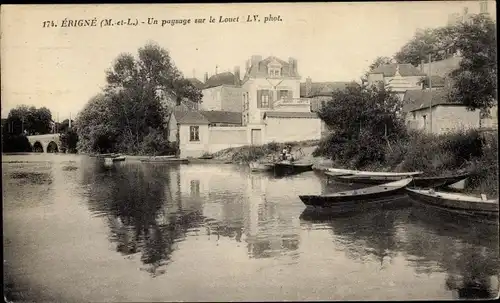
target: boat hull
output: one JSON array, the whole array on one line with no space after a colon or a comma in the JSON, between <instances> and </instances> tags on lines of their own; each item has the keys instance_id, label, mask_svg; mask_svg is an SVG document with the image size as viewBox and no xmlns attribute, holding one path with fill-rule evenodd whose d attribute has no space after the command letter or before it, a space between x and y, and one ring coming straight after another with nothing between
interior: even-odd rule
<instances>
[{"instance_id":1,"label":"boat hull","mask_svg":"<svg viewBox=\"0 0 500 303\"><path fill-rule=\"evenodd\" d=\"M428 194L424 194L418 191L410 189L406 189L408 195L416 206L427 208L431 214L434 212L444 215L455 216L460 219L467 218L471 220L483 223L498 224L499 216L499 210L498 203L486 202L477 202L461 201L438 196L439 195L433 196Z\"/></svg>"},{"instance_id":2,"label":"boat hull","mask_svg":"<svg viewBox=\"0 0 500 303\"><path fill-rule=\"evenodd\" d=\"M274 172L276 176L283 176L288 175L297 174L309 171L312 171L312 164L306 164L292 163L280 162L274 164Z\"/></svg>"},{"instance_id":3,"label":"boat hull","mask_svg":"<svg viewBox=\"0 0 500 303\"><path fill-rule=\"evenodd\" d=\"M363 184L374 185L379 185L391 182L402 180L409 177L407 175L391 176L368 176L362 175L364 176L356 175L330 175L330 178L337 182L346 183L350 184L351 183Z\"/></svg>"},{"instance_id":4,"label":"boat hull","mask_svg":"<svg viewBox=\"0 0 500 303\"><path fill-rule=\"evenodd\" d=\"M469 173L467 174L458 175L454 176L436 177L417 177L413 178L413 182L411 184L412 187L421 188L439 188L449 186L465 179L472 175Z\"/></svg>"}]
</instances>

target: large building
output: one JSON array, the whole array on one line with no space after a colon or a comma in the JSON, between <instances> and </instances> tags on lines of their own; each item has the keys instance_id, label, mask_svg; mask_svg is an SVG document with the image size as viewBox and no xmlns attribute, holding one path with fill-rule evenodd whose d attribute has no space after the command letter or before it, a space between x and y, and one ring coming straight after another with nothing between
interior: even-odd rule
<instances>
[{"instance_id":1,"label":"large building","mask_svg":"<svg viewBox=\"0 0 500 303\"><path fill-rule=\"evenodd\" d=\"M175 110L170 119L169 127L171 141L175 140L179 145L181 157L186 156L196 157L206 153L212 153L225 148L246 145L257 145L273 142L285 142L321 139L321 121L315 113L311 111L310 98L301 98L300 87L301 77L298 72L297 60L290 58L286 61L273 56L264 59L258 55L254 55L246 63L244 77L240 79L240 69L236 66L232 72L217 73L209 78L206 73L204 83L196 79L189 79L193 84L202 89L203 97L198 110L191 110L188 114ZM211 121L217 117L223 119L217 123ZM235 115L239 115L239 123L235 124Z\"/></svg>"}]
</instances>

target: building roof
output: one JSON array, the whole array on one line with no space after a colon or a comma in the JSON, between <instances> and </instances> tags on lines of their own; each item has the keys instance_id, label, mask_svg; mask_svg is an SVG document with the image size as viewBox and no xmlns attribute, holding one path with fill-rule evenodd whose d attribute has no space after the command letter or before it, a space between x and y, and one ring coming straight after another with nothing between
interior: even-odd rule
<instances>
[{"instance_id":1,"label":"building roof","mask_svg":"<svg viewBox=\"0 0 500 303\"><path fill-rule=\"evenodd\" d=\"M234 74L230 72L222 72L224 73L219 73L212 76L207 80L204 87L202 88L208 88L215 87L223 85L237 85L241 84L237 80Z\"/></svg>"},{"instance_id":2,"label":"building roof","mask_svg":"<svg viewBox=\"0 0 500 303\"><path fill-rule=\"evenodd\" d=\"M432 77L431 75L431 84L433 88L438 87L444 87L446 82L445 78L438 76L433 75ZM426 86L428 86L428 76L426 76L425 79L427 83Z\"/></svg>"},{"instance_id":3,"label":"building roof","mask_svg":"<svg viewBox=\"0 0 500 303\"><path fill-rule=\"evenodd\" d=\"M195 88L199 89L203 89L205 86L205 84L203 82L196 78L189 78L185 80L188 80Z\"/></svg>"},{"instance_id":4,"label":"building roof","mask_svg":"<svg viewBox=\"0 0 500 303\"><path fill-rule=\"evenodd\" d=\"M201 125L208 124L210 123L208 119L198 111L174 111L174 115L178 124L197 124Z\"/></svg>"},{"instance_id":5,"label":"building roof","mask_svg":"<svg viewBox=\"0 0 500 303\"><path fill-rule=\"evenodd\" d=\"M299 77L297 70L291 67L289 63L274 56L270 56L265 59L252 63L246 73L244 78L246 79L249 77L263 76L264 77L268 75L267 66L270 62L275 61L281 65L281 74L285 76L294 77Z\"/></svg>"},{"instance_id":6,"label":"building roof","mask_svg":"<svg viewBox=\"0 0 500 303\"><path fill-rule=\"evenodd\" d=\"M289 112L273 111L269 111L264 113L264 118L314 118L318 118L318 114L311 112Z\"/></svg>"},{"instance_id":7,"label":"building roof","mask_svg":"<svg viewBox=\"0 0 500 303\"><path fill-rule=\"evenodd\" d=\"M432 76L438 76L444 78L450 74L454 70L458 68L462 59L462 58L458 56L454 56L443 60L437 61L432 62L431 69L430 71ZM429 66L428 62L423 64L419 65L419 69L427 74L429 70Z\"/></svg>"},{"instance_id":8,"label":"building roof","mask_svg":"<svg viewBox=\"0 0 500 303\"><path fill-rule=\"evenodd\" d=\"M448 101L448 90L441 89L431 90L408 90L405 94L404 99L403 112L409 112L419 110L424 108L428 108L431 104L432 99L432 106L436 106L445 104L448 105L452 105L465 106L462 104Z\"/></svg>"},{"instance_id":9,"label":"building roof","mask_svg":"<svg viewBox=\"0 0 500 303\"><path fill-rule=\"evenodd\" d=\"M242 125L242 120L241 113L236 112L220 111L196 111L184 108L180 108L179 106L174 109L173 113L178 124L210 124L214 123L231 124Z\"/></svg>"},{"instance_id":10,"label":"building roof","mask_svg":"<svg viewBox=\"0 0 500 303\"><path fill-rule=\"evenodd\" d=\"M383 74L385 78L386 77L394 77L399 64L399 72L402 77L415 76L427 76L424 72L410 64L401 64L393 63L391 64L387 64L381 65L376 68L372 71L371 70L370 74Z\"/></svg>"},{"instance_id":11,"label":"building roof","mask_svg":"<svg viewBox=\"0 0 500 303\"><path fill-rule=\"evenodd\" d=\"M353 85L353 82L311 82L311 91L308 95L306 88L307 86L305 82L302 83L300 83L300 97L304 97L327 96L331 96L332 93L337 90L342 90L346 88L350 85Z\"/></svg>"},{"instance_id":12,"label":"building roof","mask_svg":"<svg viewBox=\"0 0 500 303\"><path fill-rule=\"evenodd\" d=\"M201 114L211 123L237 124L240 125L242 124L242 117L241 113L237 112L221 111L200 111Z\"/></svg>"}]
</instances>

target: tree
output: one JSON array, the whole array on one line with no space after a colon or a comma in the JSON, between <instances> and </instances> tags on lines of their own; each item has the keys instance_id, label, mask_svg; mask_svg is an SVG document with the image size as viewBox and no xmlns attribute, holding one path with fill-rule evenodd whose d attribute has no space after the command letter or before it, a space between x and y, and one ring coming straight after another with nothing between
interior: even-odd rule
<instances>
[{"instance_id":1,"label":"tree","mask_svg":"<svg viewBox=\"0 0 500 303\"><path fill-rule=\"evenodd\" d=\"M457 69L451 73L451 77L453 84L450 96L450 100L457 101L466 105L468 109L480 109L483 114L488 114L490 109L494 104L497 92L497 62L496 25L489 17L482 15L476 15L471 18L470 22L465 22L458 24L455 28L455 48L460 52L462 59Z\"/></svg>"},{"instance_id":2,"label":"tree","mask_svg":"<svg viewBox=\"0 0 500 303\"><path fill-rule=\"evenodd\" d=\"M452 26L447 26L433 29L419 30L412 39L401 48L394 56L397 63L409 63L415 66L419 65L422 61L427 63L429 54L432 56L432 60L443 60L456 53L455 41L456 37L454 34L456 28Z\"/></svg>"},{"instance_id":3,"label":"tree","mask_svg":"<svg viewBox=\"0 0 500 303\"><path fill-rule=\"evenodd\" d=\"M45 134L50 133L52 120L52 115L50 110L44 107L38 109L33 106L20 105L10 111L7 119L8 127L13 134L19 134L23 133L32 134Z\"/></svg>"},{"instance_id":4,"label":"tree","mask_svg":"<svg viewBox=\"0 0 500 303\"><path fill-rule=\"evenodd\" d=\"M200 102L202 95L189 81L185 80L174 64L166 50L153 43L150 43L139 49L137 58L130 54L124 53L119 55L110 70L106 71L106 78L107 84L101 95L91 100L79 116L76 121L79 138L79 147L84 151L98 151L107 150L123 152L133 154L151 152L151 148L165 149L168 145L166 139L167 130L166 119L176 104L176 100L167 99L163 96L175 96L175 98L188 98L193 101ZM162 140L153 144L152 140Z\"/></svg>"},{"instance_id":5,"label":"tree","mask_svg":"<svg viewBox=\"0 0 500 303\"><path fill-rule=\"evenodd\" d=\"M331 137L320 146L323 154L329 155L333 159L347 162L352 160L355 167L359 167L372 162L382 161L384 157L384 152L388 142L392 142L397 140L406 133L403 118L400 114L402 106L401 102L398 98L382 87L374 87L364 88L357 86L350 86L345 90L333 92L333 100L320 110L318 115L328 126L332 131Z\"/></svg>"},{"instance_id":6,"label":"tree","mask_svg":"<svg viewBox=\"0 0 500 303\"><path fill-rule=\"evenodd\" d=\"M60 133L61 149L61 151L69 153L76 153L77 149L78 140L78 136L77 132L73 129L71 129L67 128L65 131Z\"/></svg>"}]
</instances>

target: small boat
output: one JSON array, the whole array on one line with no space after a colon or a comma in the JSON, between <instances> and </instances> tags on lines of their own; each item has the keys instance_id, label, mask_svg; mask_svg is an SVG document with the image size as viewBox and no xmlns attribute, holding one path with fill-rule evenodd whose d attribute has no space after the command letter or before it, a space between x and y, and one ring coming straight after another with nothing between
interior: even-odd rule
<instances>
[{"instance_id":1,"label":"small boat","mask_svg":"<svg viewBox=\"0 0 500 303\"><path fill-rule=\"evenodd\" d=\"M361 171L345 169L328 168L327 171L332 173L343 174L352 175L372 177L398 177L398 176L406 178L423 174L423 172L403 172L399 173L395 172L383 172L365 171Z\"/></svg>"},{"instance_id":2,"label":"small boat","mask_svg":"<svg viewBox=\"0 0 500 303\"><path fill-rule=\"evenodd\" d=\"M200 157L197 159L210 160L208 159L212 159L215 157L212 155L204 155Z\"/></svg>"},{"instance_id":3,"label":"small boat","mask_svg":"<svg viewBox=\"0 0 500 303\"><path fill-rule=\"evenodd\" d=\"M342 175L330 175L329 177L338 182L347 183L367 184L374 185L379 185L391 182L402 180L411 177L410 175L382 175L350 174L346 174Z\"/></svg>"},{"instance_id":4,"label":"small boat","mask_svg":"<svg viewBox=\"0 0 500 303\"><path fill-rule=\"evenodd\" d=\"M274 163L252 162L250 164L249 162L249 166L251 170L252 171L269 171L273 169L274 167Z\"/></svg>"},{"instance_id":5,"label":"small boat","mask_svg":"<svg viewBox=\"0 0 500 303\"><path fill-rule=\"evenodd\" d=\"M416 189L406 188L408 196L415 202L435 212L443 213L444 212L459 217L467 217L480 222L485 223L498 224L499 212L499 199L486 199L486 197L481 197L481 198L463 194L443 192L434 191L433 189Z\"/></svg>"},{"instance_id":6,"label":"small boat","mask_svg":"<svg viewBox=\"0 0 500 303\"><path fill-rule=\"evenodd\" d=\"M433 188L444 187L452 185L464 180L472 175L472 173L467 173L462 174L458 175L450 176L426 177L417 177L413 178L413 182L412 182L411 186L417 188Z\"/></svg>"},{"instance_id":7,"label":"small boat","mask_svg":"<svg viewBox=\"0 0 500 303\"><path fill-rule=\"evenodd\" d=\"M358 211L373 207L379 207L384 205L391 204L407 196L405 189L406 186L412 182L412 177L384 184L361 189L340 192L324 195L300 195L299 197L304 204L309 208L324 209L338 213L345 213Z\"/></svg>"},{"instance_id":8,"label":"small boat","mask_svg":"<svg viewBox=\"0 0 500 303\"><path fill-rule=\"evenodd\" d=\"M274 164L274 171L275 175L280 176L295 174L297 174L308 171L312 171L312 168L313 164L296 162L286 161L281 161Z\"/></svg>"}]
</instances>

